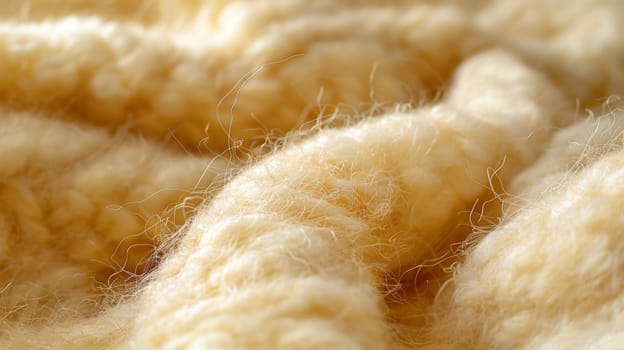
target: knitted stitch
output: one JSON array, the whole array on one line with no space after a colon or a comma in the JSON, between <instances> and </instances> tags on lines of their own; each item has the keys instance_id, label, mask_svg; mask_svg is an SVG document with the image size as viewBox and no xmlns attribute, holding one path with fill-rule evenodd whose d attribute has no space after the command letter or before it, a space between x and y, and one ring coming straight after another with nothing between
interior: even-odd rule
<instances>
[{"instance_id":1,"label":"knitted stitch","mask_svg":"<svg viewBox=\"0 0 624 350\"><path fill-rule=\"evenodd\" d=\"M138 0L5 0L0 3L0 346L5 349L555 349L616 349L624 345L624 247L621 227L624 192L623 119L618 96L624 92L624 4L615 0L563 2L492 0L474 1Z\"/></svg>"}]
</instances>

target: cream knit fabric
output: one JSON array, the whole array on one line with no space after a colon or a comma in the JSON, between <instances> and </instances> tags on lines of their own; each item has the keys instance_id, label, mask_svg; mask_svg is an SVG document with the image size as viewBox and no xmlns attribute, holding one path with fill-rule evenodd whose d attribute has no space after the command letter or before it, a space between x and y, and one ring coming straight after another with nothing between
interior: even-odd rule
<instances>
[{"instance_id":1,"label":"cream knit fabric","mask_svg":"<svg viewBox=\"0 0 624 350\"><path fill-rule=\"evenodd\" d=\"M0 10L0 349L624 349L624 115L619 98L624 92L624 2L617 0L558 1L198 0L2 0Z\"/></svg>"}]
</instances>

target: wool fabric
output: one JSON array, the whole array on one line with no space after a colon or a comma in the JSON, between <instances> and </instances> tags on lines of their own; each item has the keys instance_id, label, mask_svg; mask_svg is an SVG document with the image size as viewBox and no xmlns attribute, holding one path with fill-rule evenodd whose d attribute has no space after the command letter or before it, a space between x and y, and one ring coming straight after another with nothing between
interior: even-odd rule
<instances>
[{"instance_id":1,"label":"wool fabric","mask_svg":"<svg viewBox=\"0 0 624 350\"><path fill-rule=\"evenodd\" d=\"M0 3L0 343L1 349L618 349L624 347L624 216L624 117L619 96L624 94L624 4L617 0L542 1L482 0L467 1L295 0L5 0Z\"/></svg>"}]
</instances>

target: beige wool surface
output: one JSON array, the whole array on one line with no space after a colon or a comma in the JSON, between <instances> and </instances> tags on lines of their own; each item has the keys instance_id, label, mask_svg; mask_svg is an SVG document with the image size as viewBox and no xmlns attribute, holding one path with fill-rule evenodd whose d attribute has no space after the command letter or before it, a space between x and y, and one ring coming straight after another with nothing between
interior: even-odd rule
<instances>
[{"instance_id":1,"label":"beige wool surface","mask_svg":"<svg viewBox=\"0 0 624 350\"><path fill-rule=\"evenodd\" d=\"M618 0L556 1L476 0L472 1L292 0L1 0L0 5L0 349L624 349L624 114L620 98L624 93L624 2Z\"/></svg>"}]
</instances>

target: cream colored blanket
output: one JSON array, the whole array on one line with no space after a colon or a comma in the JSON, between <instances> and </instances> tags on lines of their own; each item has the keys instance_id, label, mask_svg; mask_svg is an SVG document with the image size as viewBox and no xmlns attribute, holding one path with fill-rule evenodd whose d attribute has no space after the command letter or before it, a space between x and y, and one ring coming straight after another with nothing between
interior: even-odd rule
<instances>
[{"instance_id":1,"label":"cream colored blanket","mask_svg":"<svg viewBox=\"0 0 624 350\"><path fill-rule=\"evenodd\" d=\"M619 96L624 93L624 1L591 1L173 0L1 0L0 13L0 349L624 349L624 117Z\"/></svg>"}]
</instances>

